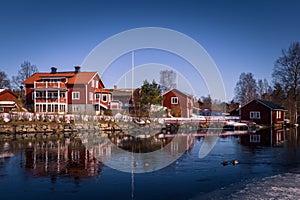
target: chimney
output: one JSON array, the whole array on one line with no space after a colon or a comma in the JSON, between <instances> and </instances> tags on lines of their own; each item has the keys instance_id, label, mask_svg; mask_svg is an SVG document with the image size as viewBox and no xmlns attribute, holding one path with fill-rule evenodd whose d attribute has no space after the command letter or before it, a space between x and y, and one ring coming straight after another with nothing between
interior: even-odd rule
<instances>
[{"instance_id":1,"label":"chimney","mask_svg":"<svg viewBox=\"0 0 300 200\"><path fill-rule=\"evenodd\" d=\"M117 90L118 88L118 86L116 85L114 85L114 90Z\"/></svg>"},{"instance_id":2,"label":"chimney","mask_svg":"<svg viewBox=\"0 0 300 200\"><path fill-rule=\"evenodd\" d=\"M75 70L74 74L75 73L76 74L80 72L80 66L74 66Z\"/></svg>"},{"instance_id":3,"label":"chimney","mask_svg":"<svg viewBox=\"0 0 300 200\"><path fill-rule=\"evenodd\" d=\"M51 67L51 74L56 74L57 72L57 68L55 67Z\"/></svg>"}]
</instances>

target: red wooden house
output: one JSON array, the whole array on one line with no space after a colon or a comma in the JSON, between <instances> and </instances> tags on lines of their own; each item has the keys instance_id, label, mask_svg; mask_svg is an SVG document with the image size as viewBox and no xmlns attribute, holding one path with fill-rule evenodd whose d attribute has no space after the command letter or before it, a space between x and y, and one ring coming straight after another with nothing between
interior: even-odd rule
<instances>
[{"instance_id":1,"label":"red wooden house","mask_svg":"<svg viewBox=\"0 0 300 200\"><path fill-rule=\"evenodd\" d=\"M4 112L7 113L12 110L12 109L16 107L17 94L15 93L10 90L6 89L0 89L0 113Z\"/></svg>"},{"instance_id":2,"label":"red wooden house","mask_svg":"<svg viewBox=\"0 0 300 200\"><path fill-rule=\"evenodd\" d=\"M269 101L259 99L255 99L246 104L246 105L242 106L240 110L241 114L241 119L244 120L254 121L255 123L260 124L271 125L271 126L275 125L282 124L284 123L285 113L286 110L284 108Z\"/></svg>"},{"instance_id":3,"label":"red wooden house","mask_svg":"<svg viewBox=\"0 0 300 200\"><path fill-rule=\"evenodd\" d=\"M171 112L171 115L175 117L190 117L192 113L193 105L193 96L185 94L177 89L173 89L163 94L163 106L167 107Z\"/></svg>"},{"instance_id":4,"label":"red wooden house","mask_svg":"<svg viewBox=\"0 0 300 200\"><path fill-rule=\"evenodd\" d=\"M111 98L111 92L104 89L104 85L100 78L99 74L96 72L81 72L79 66L75 66L75 71L57 72L57 68L52 67L50 72L39 72L34 74L22 83L25 84L26 105L35 112L40 113L93 113L99 111L101 109L109 109Z\"/></svg>"}]
</instances>

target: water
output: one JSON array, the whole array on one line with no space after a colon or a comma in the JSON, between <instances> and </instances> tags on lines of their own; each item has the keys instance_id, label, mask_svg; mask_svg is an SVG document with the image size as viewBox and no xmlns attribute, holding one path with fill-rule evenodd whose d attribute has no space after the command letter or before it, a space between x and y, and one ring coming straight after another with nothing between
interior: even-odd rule
<instances>
[{"instance_id":1,"label":"water","mask_svg":"<svg viewBox=\"0 0 300 200\"><path fill-rule=\"evenodd\" d=\"M18 141L0 141L0 152L2 152L0 160L0 199L33 199L37 198L50 199L273 199L300 199L300 194L300 141L297 130L272 130L267 129L256 133L224 136L220 137L213 149L203 160L198 157L200 148L203 143L203 137L193 137L192 146L179 158L165 168L155 171L150 170L152 166L143 166L148 173L126 173L110 168L104 164L112 154L105 140L99 142L94 146L87 146L85 140L81 138L50 138L26 139ZM223 167L222 162L236 160L240 161L238 165L229 164ZM164 158L157 158L154 162L160 162ZM165 145L169 142L164 140L161 145ZM161 141L156 141L156 145ZM141 165L140 161L136 165Z\"/></svg>"}]
</instances>

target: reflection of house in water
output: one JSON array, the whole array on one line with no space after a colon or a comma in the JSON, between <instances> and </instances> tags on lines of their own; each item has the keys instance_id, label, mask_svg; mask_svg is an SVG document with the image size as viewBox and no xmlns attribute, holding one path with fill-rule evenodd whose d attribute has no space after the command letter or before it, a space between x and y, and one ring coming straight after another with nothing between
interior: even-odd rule
<instances>
[{"instance_id":1,"label":"reflection of house in water","mask_svg":"<svg viewBox=\"0 0 300 200\"><path fill-rule=\"evenodd\" d=\"M193 136L189 135L184 135L186 136L180 136L173 139L171 144L165 148L169 148L169 153L170 151L172 155L180 153L183 153L189 150L193 147L195 138Z\"/></svg>"},{"instance_id":2,"label":"reflection of house in water","mask_svg":"<svg viewBox=\"0 0 300 200\"><path fill-rule=\"evenodd\" d=\"M82 144L81 140L77 139L67 139L63 140L51 140L36 142L30 145L30 148L26 148L26 168L33 170L33 176L55 176L64 175L71 176L77 178L95 176L101 171L101 164L95 157L95 151L89 152L87 148ZM101 151L101 147L98 147L98 151Z\"/></svg>"},{"instance_id":3,"label":"reflection of house in water","mask_svg":"<svg viewBox=\"0 0 300 200\"><path fill-rule=\"evenodd\" d=\"M240 136L240 141L242 145L249 146L280 146L285 140L285 134L284 129L264 129L255 133L247 134Z\"/></svg>"},{"instance_id":4,"label":"reflection of house in water","mask_svg":"<svg viewBox=\"0 0 300 200\"><path fill-rule=\"evenodd\" d=\"M95 137L90 138L86 138L82 137L82 142L86 148L90 155L98 160L98 162L104 163L111 155L112 151L112 143L108 140L110 139L95 136Z\"/></svg>"},{"instance_id":5,"label":"reflection of house in water","mask_svg":"<svg viewBox=\"0 0 300 200\"><path fill-rule=\"evenodd\" d=\"M194 137L190 135L178 135L178 137L175 135L169 135L173 137L169 137L161 138L159 139L154 136L143 138L131 136L129 135L122 134L118 136L116 136L111 138L112 143L113 143L120 148L129 152L140 153L147 153L157 151L164 149L165 152L169 152L172 155L180 153L183 153L193 147L194 141Z\"/></svg>"}]
</instances>

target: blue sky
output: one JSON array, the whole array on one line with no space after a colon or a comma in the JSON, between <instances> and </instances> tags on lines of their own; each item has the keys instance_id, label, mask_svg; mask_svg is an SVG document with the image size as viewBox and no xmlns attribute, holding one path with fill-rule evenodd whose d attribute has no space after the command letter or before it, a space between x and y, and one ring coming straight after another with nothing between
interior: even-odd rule
<instances>
[{"instance_id":1,"label":"blue sky","mask_svg":"<svg viewBox=\"0 0 300 200\"><path fill-rule=\"evenodd\" d=\"M36 65L40 71L49 71L50 67L55 66L60 70L72 70L74 65L80 65L92 49L109 37L120 32L139 27L162 27L172 29L183 33L194 39L205 48L218 67L224 82L228 100L232 99L235 85L241 72L252 72L256 78L267 78L270 82L275 60L281 55L282 48L287 48L292 41L300 41L300 14L299 9L300 5L299 1L279 1L273 0L255 1L157 1L153 0L143 1L32 1L0 0L0 68L10 76L16 74L18 67L23 61L27 60ZM207 95L205 89L202 94L197 92L197 96ZM106 87L112 87L112 83L107 83Z\"/></svg>"}]
</instances>

